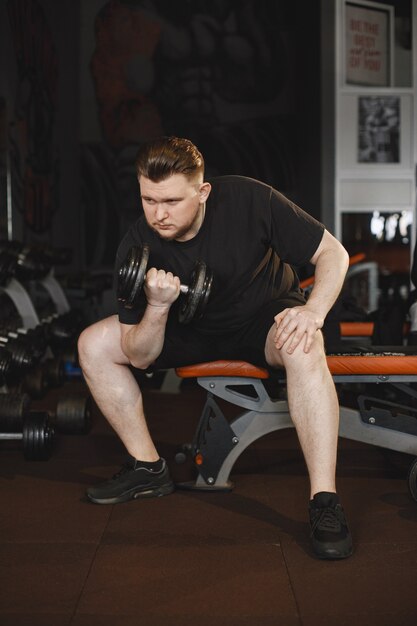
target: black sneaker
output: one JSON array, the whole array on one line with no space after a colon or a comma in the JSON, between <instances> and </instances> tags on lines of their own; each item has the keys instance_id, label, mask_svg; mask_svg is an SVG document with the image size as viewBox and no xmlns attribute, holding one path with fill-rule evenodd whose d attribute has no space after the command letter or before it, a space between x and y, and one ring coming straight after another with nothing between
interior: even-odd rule
<instances>
[{"instance_id":1,"label":"black sneaker","mask_svg":"<svg viewBox=\"0 0 417 626\"><path fill-rule=\"evenodd\" d=\"M324 492L318 492L310 502L309 509L311 532L311 537L313 550L316 556L322 559L341 559L349 557L353 552L352 541L343 509L339 502L339 498L336 493Z\"/></svg>"},{"instance_id":2,"label":"black sneaker","mask_svg":"<svg viewBox=\"0 0 417 626\"><path fill-rule=\"evenodd\" d=\"M147 469L140 465L136 460L131 457L113 477L109 480L89 488L86 493L89 500L98 504L112 504L124 502L132 499L152 497L157 497L170 494L174 491L174 485L170 477L166 462L162 459L163 467L158 473Z\"/></svg>"}]
</instances>

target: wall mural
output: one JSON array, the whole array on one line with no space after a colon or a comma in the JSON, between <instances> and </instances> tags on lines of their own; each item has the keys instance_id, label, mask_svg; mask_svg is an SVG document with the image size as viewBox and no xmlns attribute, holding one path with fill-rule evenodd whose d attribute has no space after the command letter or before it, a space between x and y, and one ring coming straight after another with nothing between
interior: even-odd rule
<instances>
[{"instance_id":1,"label":"wall mural","mask_svg":"<svg viewBox=\"0 0 417 626\"><path fill-rule=\"evenodd\" d=\"M51 32L42 7L37 0L8 0L7 8L16 61L16 92L13 109L10 113L9 136L10 161L12 180L12 195L13 209L22 213L25 225L32 233L41 234L48 231L58 207L58 169L57 146L54 140L54 133L58 72L58 59Z\"/></svg>"},{"instance_id":2,"label":"wall mural","mask_svg":"<svg viewBox=\"0 0 417 626\"><path fill-rule=\"evenodd\" d=\"M121 232L138 214L138 192L133 167L134 159L139 143L162 134L174 134L188 137L197 144L205 156L208 176L234 173L260 178L287 193L295 188L295 158L293 145L291 113L294 108L294 88L291 68L294 49L288 32L293 27L288 3L268 0L180 0L109 0L97 15L95 27L95 47L90 66L94 83L100 122L106 146L99 150L84 145L90 168L95 161L97 178L102 179L103 190L109 186L108 173L112 169L114 193L106 196L109 204L115 194L120 200L114 209L119 213ZM113 167L102 170L100 164L109 159L108 147L112 151ZM90 203L91 227L97 223L97 210ZM91 248L87 253L92 263L95 253ZM100 211L110 212L112 207L103 208L102 197ZM82 184L87 193L88 179Z\"/></svg>"}]
</instances>

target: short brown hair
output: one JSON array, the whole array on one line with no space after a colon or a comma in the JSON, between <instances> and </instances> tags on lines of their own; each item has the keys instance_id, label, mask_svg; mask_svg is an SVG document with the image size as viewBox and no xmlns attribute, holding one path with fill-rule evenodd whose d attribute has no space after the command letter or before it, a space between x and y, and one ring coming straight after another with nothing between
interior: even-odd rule
<instances>
[{"instance_id":1,"label":"short brown hair","mask_svg":"<svg viewBox=\"0 0 417 626\"><path fill-rule=\"evenodd\" d=\"M182 174L190 179L200 172L204 173L204 160L202 155L195 145L191 141L187 139L170 136L168 137L161 137L145 144L140 148L136 160L136 172L138 177L143 176L155 182L159 182L169 177L174 174Z\"/></svg>"}]
</instances>

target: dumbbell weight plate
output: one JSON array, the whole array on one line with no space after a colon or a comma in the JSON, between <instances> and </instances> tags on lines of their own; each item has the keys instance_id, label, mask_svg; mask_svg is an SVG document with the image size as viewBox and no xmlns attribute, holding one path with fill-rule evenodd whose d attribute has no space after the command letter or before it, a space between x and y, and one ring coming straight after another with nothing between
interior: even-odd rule
<instances>
[{"instance_id":1,"label":"dumbbell weight plate","mask_svg":"<svg viewBox=\"0 0 417 626\"><path fill-rule=\"evenodd\" d=\"M28 394L8 393L0 393L0 430L3 432L14 432L22 428L23 421L29 410L30 402L30 398Z\"/></svg>"},{"instance_id":2,"label":"dumbbell weight plate","mask_svg":"<svg viewBox=\"0 0 417 626\"><path fill-rule=\"evenodd\" d=\"M123 303L124 307L128 309L134 308L137 303L145 278L148 263L149 259L150 249L148 245L144 244L142 248L134 245L129 251L128 256L119 269L118 284L118 300Z\"/></svg>"},{"instance_id":3,"label":"dumbbell weight plate","mask_svg":"<svg viewBox=\"0 0 417 626\"><path fill-rule=\"evenodd\" d=\"M205 310L210 294L212 286L213 280L213 272L206 267L206 273L203 285L201 292L201 297L196 313L196 317L198 318L202 316Z\"/></svg>"},{"instance_id":4,"label":"dumbbell weight plate","mask_svg":"<svg viewBox=\"0 0 417 626\"><path fill-rule=\"evenodd\" d=\"M37 367L37 368L30 370L23 378L21 382L21 389L25 392L29 394L33 398L42 398L45 394L48 389L48 382L44 372L41 367Z\"/></svg>"},{"instance_id":5,"label":"dumbbell weight plate","mask_svg":"<svg viewBox=\"0 0 417 626\"><path fill-rule=\"evenodd\" d=\"M63 398L58 401L56 412L56 426L60 433L81 435L90 432L92 419L91 412L91 396L75 395Z\"/></svg>"},{"instance_id":6,"label":"dumbbell weight plate","mask_svg":"<svg viewBox=\"0 0 417 626\"><path fill-rule=\"evenodd\" d=\"M54 438L55 434L54 430L50 425L48 419L47 414L41 412L37 413L32 413L24 420L23 427L23 449L25 459L31 461L45 461L50 458L53 450Z\"/></svg>"},{"instance_id":7,"label":"dumbbell weight plate","mask_svg":"<svg viewBox=\"0 0 417 626\"><path fill-rule=\"evenodd\" d=\"M185 324L189 323L194 317L200 317L203 313L209 297L212 284L213 277L211 272L203 261L197 261L192 272L188 291L182 300L179 312L179 319L180 323Z\"/></svg>"},{"instance_id":8,"label":"dumbbell weight plate","mask_svg":"<svg viewBox=\"0 0 417 626\"><path fill-rule=\"evenodd\" d=\"M45 376L48 386L53 387L58 387L62 386L65 380L65 370L64 361L60 359L56 358L51 358L44 361L42 365L42 370Z\"/></svg>"},{"instance_id":9,"label":"dumbbell weight plate","mask_svg":"<svg viewBox=\"0 0 417 626\"><path fill-rule=\"evenodd\" d=\"M0 377L6 377L7 375L10 371L12 363L12 358L11 354L6 350L8 349L0 349Z\"/></svg>"}]
</instances>

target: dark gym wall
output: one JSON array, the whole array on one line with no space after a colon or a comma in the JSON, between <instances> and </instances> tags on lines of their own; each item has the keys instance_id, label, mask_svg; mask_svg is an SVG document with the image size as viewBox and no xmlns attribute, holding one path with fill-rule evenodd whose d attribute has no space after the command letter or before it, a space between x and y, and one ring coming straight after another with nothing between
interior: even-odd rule
<instances>
[{"instance_id":1,"label":"dark gym wall","mask_svg":"<svg viewBox=\"0 0 417 626\"><path fill-rule=\"evenodd\" d=\"M134 156L141 141L162 133L185 135L194 140L206 155L208 175L235 173L257 177L277 187L320 219L320 88L319 84L320 0L193 0L59 0L2 0L0 4L0 34L6 36L7 80L2 79L0 96L7 102L7 132L20 138L11 145L16 154L11 165L14 183L13 204L14 236L73 246L78 267L111 267L119 238L138 213L138 191L133 169ZM32 52L19 67L17 50L30 46ZM37 193L26 197L29 164L32 186ZM8 9L11 4L19 19L13 29ZM37 29L30 28L29 17L35 13ZM39 203L25 214L28 201ZM34 182L32 159L38 168ZM38 223L32 224L37 209Z\"/></svg>"},{"instance_id":2,"label":"dark gym wall","mask_svg":"<svg viewBox=\"0 0 417 626\"><path fill-rule=\"evenodd\" d=\"M81 267L84 262L82 255L82 240L79 196L78 119L78 80L79 18L77 2L46 0L0 0L1 70L0 97L2 112L2 126L0 134L3 138L2 176L3 184L8 173L8 185L2 185L0 216L1 238L10 235L17 240L61 246L71 246L74 250L74 266ZM12 225L6 223L7 202L12 210ZM8 161L4 152L7 148Z\"/></svg>"}]
</instances>

